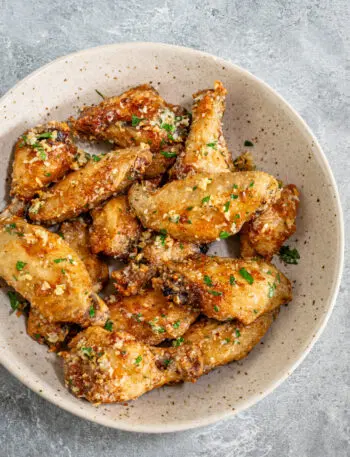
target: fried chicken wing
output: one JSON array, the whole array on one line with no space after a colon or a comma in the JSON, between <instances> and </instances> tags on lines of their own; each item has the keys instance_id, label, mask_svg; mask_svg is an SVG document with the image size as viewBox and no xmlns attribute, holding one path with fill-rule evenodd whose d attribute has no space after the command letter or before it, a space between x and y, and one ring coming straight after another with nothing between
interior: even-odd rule
<instances>
[{"instance_id":1,"label":"fried chicken wing","mask_svg":"<svg viewBox=\"0 0 350 457\"><path fill-rule=\"evenodd\" d=\"M277 198L279 190L277 180L265 172L253 172L219 173L211 175L203 173L187 176L184 180L173 181L158 189L154 189L146 183L137 184L133 185L129 192L129 202L142 223L144 227L158 231L163 231L178 240L199 243L208 243L220 238L225 238L238 232L244 223L248 221L258 212L262 211Z\"/></svg>"},{"instance_id":2,"label":"fried chicken wing","mask_svg":"<svg viewBox=\"0 0 350 457\"><path fill-rule=\"evenodd\" d=\"M148 391L171 382L179 382L183 380L195 380L202 372L201 355L199 350L195 347L190 346L181 348L152 348L137 340L128 333L120 331L110 332L100 327L93 326L78 334L70 343L70 352L61 353L64 359L65 382L67 386L75 396L84 398L93 403L101 403L122 402L134 399Z\"/></svg>"},{"instance_id":3,"label":"fried chicken wing","mask_svg":"<svg viewBox=\"0 0 350 457\"><path fill-rule=\"evenodd\" d=\"M203 255L195 255L181 262L167 262L162 267L162 273L160 277L153 280L154 287L159 288L176 303L183 303L197 307L207 316L221 321L229 319L237 319L247 326L262 314L270 311L290 301L292 297L291 283L276 267L271 264L261 261L214 257L210 257Z\"/></svg>"},{"instance_id":4,"label":"fried chicken wing","mask_svg":"<svg viewBox=\"0 0 350 457\"><path fill-rule=\"evenodd\" d=\"M174 347L166 348L153 347L137 341L126 332L110 332L99 327L90 327L76 336L70 343L71 351L62 353L64 360L65 384L75 396L84 398L93 403L105 403L129 401L153 389L165 384L186 381L194 381L203 374L218 366L245 357L266 333L273 319L270 312L246 327L234 322L222 323L213 320L205 319L191 327L184 336L174 341Z\"/></svg>"},{"instance_id":5,"label":"fried chicken wing","mask_svg":"<svg viewBox=\"0 0 350 457\"><path fill-rule=\"evenodd\" d=\"M134 336L138 340L150 345L155 345L159 344L166 339L173 339L182 336L198 316L199 312L188 306L177 305L168 301L160 291L148 290L141 294L130 297L119 297L111 296L106 301L110 311L110 319L109 328L116 330L124 330Z\"/></svg>"},{"instance_id":6,"label":"fried chicken wing","mask_svg":"<svg viewBox=\"0 0 350 457\"><path fill-rule=\"evenodd\" d=\"M71 173L38 198L34 199L29 210L29 216L33 221L46 224L54 224L76 216L93 208L114 194L123 192L131 185L134 180L144 172L145 168L151 161L151 154L147 145L140 146L122 150L115 150L105 155L97 161L91 161L82 169Z\"/></svg>"},{"instance_id":7,"label":"fried chicken wing","mask_svg":"<svg viewBox=\"0 0 350 457\"><path fill-rule=\"evenodd\" d=\"M141 234L141 225L135 216L131 213L127 198L124 194L111 199L104 205L96 208L90 213L93 219L93 223L90 229L90 241L93 253L103 253L107 255L126 260L131 253L135 251L137 242Z\"/></svg>"},{"instance_id":8,"label":"fried chicken wing","mask_svg":"<svg viewBox=\"0 0 350 457\"><path fill-rule=\"evenodd\" d=\"M299 204L299 193L295 185L288 185L282 189L280 198L265 211L260 215L245 225L240 233L241 251L241 256L244 258L253 257L259 255L269 260L278 252L285 241L295 232L296 228L295 221Z\"/></svg>"},{"instance_id":9,"label":"fried chicken wing","mask_svg":"<svg viewBox=\"0 0 350 457\"><path fill-rule=\"evenodd\" d=\"M165 172L174 162L176 156L179 151L176 145L184 142L187 135L190 118L189 114L181 107L167 103L151 85L145 84L130 89L120 95L106 99L96 106L84 108L77 120L72 119L73 127L78 134L91 140L107 140L125 148L143 143L149 144L155 159L146 171L146 177L151 178Z\"/></svg>"},{"instance_id":10,"label":"fried chicken wing","mask_svg":"<svg viewBox=\"0 0 350 457\"><path fill-rule=\"evenodd\" d=\"M116 290L123 296L135 295L141 292L142 290L155 275L160 265L164 262L171 260L176 261L180 261L194 254L199 252L199 247L193 243L181 242L175 240L164 233L159 235L154 234L150 231L144 231L138 244L139 252L135 259L130 261L128 265L123 269L112 272L112 276Z\"/></svg>"},{"instance_id":11,"label":"fried chicken wing","mask_svg":"<svg viewBox=\"0 0 350 457\"><path fill-rule=\"evenodd\" d=\"M214 83L214 89L208 89L198 92L193 95L192 122L184 151L178 158L170 173L172 178L181 179L190 174L201 172L211 174L229 171L232 167L232 157L230 152L228 151L222 130L222 120L225 108L225 98L227 91L219 80Z\"/></svg>"},{"instance_id":12,"label":"fried chicken wing","mask_svg":"<svg viewBox=\"0 0 350 457\"><path fill-rule=\"evenodd\" d=\"M67 221L61 224L59 233L84 263L93 283L93 289L95 292L99 292L108 280L109 276L108 265L102 261L99 257L91 252L89 236L89 228L87 223L81 218L71 221Z\"/></svg>"},{"instance_id":13,"label":"fried chicken wing","mask_svg":"<svg viewBox=\"0 0 350 457\"><path fill-rule=\"evenodd\" d=\"M77 148L72 141L69 127L66 123L53 121L44 125L40 125L25 132L16 142L12 175L11 191L11 195L26 200L30 199L40 190L46 187L52 182L56 181L63 177L74 165L77 152Z\"/></svg>"},{"instance_id":14,"label":"fried chicken wing","mask_svg":"<svg viewBox=\"0 0 350 457\"><path fill-rule=\"evenodd\" d=\"M92 282L85 266L78 256L61 237L41 227L29 224L19 217L1 217L0 222L0 275L5 281L22 295L49 323L58 322L69 322L87 326L94 323L103 325L108 316L108 309L103 301L92 290Z\"/></svg>"},{"instance_id":15,"label":"fried chicken wing","mask_svg":"<svg viewBox=\"0 0 350 457\"><path fill-rule=\"evenodd\" d=\"M52 351L56 351L65 340L69 332L69 325L52 322L50 322L34 308L31 308L28 315L27 324L27 332L30 337L40 344L47 344Z\"/></svg>"}]
</instances>

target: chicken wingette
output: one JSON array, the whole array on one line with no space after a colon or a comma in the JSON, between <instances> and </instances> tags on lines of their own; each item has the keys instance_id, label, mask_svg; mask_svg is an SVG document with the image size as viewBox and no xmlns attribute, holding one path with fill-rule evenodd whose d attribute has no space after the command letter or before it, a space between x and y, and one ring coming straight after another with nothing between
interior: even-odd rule
<instances>
[{"instance_id":1,"label":"chicken wingette","mask_svg":"<svg viewBox=\"0 0 350 457\"><path fill-rule=\"evenodd\" d=\"M84 398L93 403L101 403L122 402L134 399L147 392L165 384L186 381L194 381L203 374L218 366L245 357L266 333L273 320L273 315L269 313L262 316L247 327L235 322L223 323L206 319L191 327L185 335L173 341L173 347L163 348L148 346L138 341L126 332L107 330L93 326L78 334L70 343L70 352L63 352L65 377L65 384L75 396Z\"/></svg>"},{"instance_id":2,"label":"chicken wingette","mask_svg":"<svg viewBox=\"0 0 350 457\"><path fill-rule=\"evenodd\" d=\"M83 169L71 173L47 191L42 193L39 198L33 200L29 212L30 218L37 223L52 224L66 220L88 211L113 195L125 191L137 177L143 174L145 167L152 161L152 156L147 145L140 146L122 150L115 150L95 160L90 161Z\"/></svg>"},{"instance_id":3,"label":"chicken wingette","mask_svg":"<svg viewBox=\"0 0 350 457\"><path fill-rule=\"evenodd\" d=\"M0 276L26 299L31 303L31 307L35 309L50 323L56 322L75 323L85 326L95 323L103 325L108 317L108 309L102 299L94 293L91 279L85 266L78 256L61 237L39 226L28 224L24 219L13 217L0 217Z\"/></svg>"},{"instance_id":4,"label":"chicken wingette","mask_svg":"<svg viewBox=\"0 0 350 457\"><path fill-rule=\"evenodd\" d=\"M153 280L154 288L161 288L162 292L176 303L181 303L197 307L208 317L223 321L229 319L237 319L247 326L261 315L289 302L292 298L291 282L272 264L261 261L214 257L202 255L195 255L181 262L168 262L162 265L160 277Z\"/></svg>"},{"instance_id":5,"label":"chicken wingette","mask_svg":"<svg viewBox=\"0 0 350 457\"><path fill-rule=\"evenodd\" d=\"M156 190L145 182L133 185L129 191L129 202L142 223L144 227L168 234L178 240L199 243L208 243L218 239L224 239L238 232L244 223L250 220L257 212L261 212L277 198L279 193L277 180L266 172L249 172L219 173L213 174L199 173L188 176L184 179L171 182Z\"/></svg>"},{"instance_id":6,"label":"chicken wingette","mask_svg":"<svg viewBox=\"0 0 350 457\"><path fill-rule=\"evenodd\" d=\"M93 283L93 289L95 292L99 292L108 280L109 276L108 265L104 262L96 255L91 252L89 236L89 226L81 217L74 220L63 222L60 227L59 234L77 254L84 263Z\"/></svg>"},{"instance_id":7,"label":"chicken wingette","mask_svg":"<svg viewBox=\"0 0 350 457\"><path fill-rule=\"evenodd\" d=\"M211 174L229 171L232 169L232 157L230 152L228 151L222 130L222 119L225 108L225 98L227 91L219 80L214 83L214 89L208 89L195 93L193 96L194 101L192 109L192 122L184 150L169 173L172 178L181 179L190 174L201 172Z\"/></svg>"},{"instance_id":8,"label":"chicken wingette","mask_svg":"<svg viewBox=\"0 0 350 457\"><path fill-rule=\"evenodd\" d=\"M30 337L40 344L47 344L51 351L55 351L59 349L66 339L69 333L69 325L55 322L50 322L46 319L43 316L36 308L30 308L27 321L27 332Z\"/></svg>"},{"instance_id":9,"label":"chicken wingette","mask_svg":"<svg viewBox=\"0 0 350 457\"><path fill-rule=\"evenodd\" d=\"M151 345L155 345L159 344L166 339L172 339L182 336L198 316L200 312L188 306L177 305L167 300L160 291L151 290L147 290L138 295L129 297L117 297L113 295L109 297L106 301L110 311L110 319L107 324L109 329L118 330L124 330L131 334L138 340Z\"/></svg>"},{"instance_id":10,"label":"chicken wingette","mask_svg":"<svg viewBox=\"0 0 350 457\"><path fill-rule=\"evenodd\" d=\"M111 199L105 204L94 209L91 213L93 221L90 231L90 242L93 253L102 253L122 260L126 260L135 251L138 240L141 234L141 225L135 216L131 213L127 198L124 194Z\"/></svg>"},{"instance_id":11,"label":"chicken wingette","mask_svg":"<svg viewBox=\"0 0 350 457\"><path fill-rule=\"evenodd\" d=\"M71 169L78 165L75 159L77 152L77 148L72 141L70 129L66 123L53 121L44 125L40 125L25 132L17 141L15 147L13 169L12 174L11 195L21 199L27 200L32 198L38 191L45 188L51 183L60 179Z\"/></svg>"},{"instance_id":12,"label":"chicken wingette","mask_svg":"<svg viewBox=\"0 0 350 457\"><path fill-rule=\"evenodd\" d=\"M269 260L278 252L285 241L295 232L296 228L295 221L299 204L299 193L295 185L288 185L282 189L280 198L265 211L260 215L245 225L240 233L241 251L241 256L244 258L254 257L259 255Z\"/></svg>"},{"instance_id":13,"label":"chicken wingette","mask_svg":"<svg viewBox=\"0 0 350 457\"><path fill-rule=\"evenodd\" d=\"M146 171L146 177L150 178L163 173L173 164L177 155L180 151L187 135L190 118L189 114L180 106L168 104L150 84L144 84L130 89L120 95L103 100L99 105L84 108L77 120L71 119L76 133L90 140L106 140L124 148L145 143L149 144L154 157L151 165Z\"/></svg>"}]
</instances>

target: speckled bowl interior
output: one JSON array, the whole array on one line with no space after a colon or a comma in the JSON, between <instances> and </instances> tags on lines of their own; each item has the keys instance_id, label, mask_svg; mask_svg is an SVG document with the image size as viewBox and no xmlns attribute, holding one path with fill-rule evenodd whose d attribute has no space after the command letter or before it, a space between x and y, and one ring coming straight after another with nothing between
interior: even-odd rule
<instances>
[{"instance_id":1,"label":"speckled bowl interior","mask_svg":"<svg viewBox=\"0 0 350 457\"><path fill-rule=\"evenodd\" d=\"M229 416L253 404L270 392L284 380L305 356L319 335L330 314L338 288L342 265L343 247L342 217L335 182L323 153L306 125L287 103L269 87L246 71L220 59L194 50L167 45L143 43L113 45L86 50L57 60L29 76L7 93L0 102L2 120L0 124L1 200L7 202L7 183L10 172L13 146L17 137L29 127L50 120L63 120L77 112L77 108L84 104L98 103L100 99L95 89L108 96L119 93L132 86L145 82L153 84L168 101L191 107L191 94L200 89L211 87L215 79L221 79L228 90L227 107L224 122L225 136L234 156L243 152L246 138L255 144L251 149L258 168L268 172L288 183L295 183L301 191L301 201L296 234L288 243L298 248L301 258L298 266L285 266L274 260L294 283L294 298L288 307L284 307L265 338L244 361L217 369L194 384L189 383L157 389L126 405L93 406L72 396L64 387L60 360L26 335L24 319L11 314L5 289L0 290L0 360L9 371L33 390L59 406L84 418L109 426L132 431L161 432L180 430L207 424ZM235 241L231 239L213 246L211 250L225 256L235 256Z\"/></svg>"}]
</instances>

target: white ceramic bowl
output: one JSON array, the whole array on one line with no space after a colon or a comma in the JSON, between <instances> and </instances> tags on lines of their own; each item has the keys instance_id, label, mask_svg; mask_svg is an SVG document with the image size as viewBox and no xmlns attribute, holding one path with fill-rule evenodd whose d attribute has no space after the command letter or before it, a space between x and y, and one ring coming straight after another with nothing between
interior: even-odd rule
<instances>
[{"instance_id":1,"label":"white ceramic bowl","mask_svg":"<svg viewBox=\"0 0 350 457\"><path fill-rule=\"evenodd\" d=\"M94 48L61 58L43 67L20 82L0 100L2 118L0 128L1 162L1 199L6 199L5 180L11 168L12 148L16 138L28 127L53 119L62 120L75 113L78 106L101 101L95 89L108 96L119 93L131 86L150 81L167 100L190 107L192 92L212 86L215 79L221 79L228 90L225 124L225 135L234 156L244 151L244 139L252 140L255 145L252 151L258 167L280 178L286 183L295 183L301 191L301 202L296 234L288 244L298 247L301 257L299 266L280 266L294 284L294 300L288 307L283 307L278 318L264 339L244 361L217 369L194 384L188 383L154 390L126 406L114 405L95 407L84 401L74 398L63 386L62 370L58 358L26 336L24 319L9 314L8 298L3 291L0 295L0 362L23 383L48 400L77 415L110 427L139 432L168 432L202 426L230 416L254 404L278 386L301 362L317 339L329 318L339 285L343 260L343 223L337 188L328 163L318 143L304 122L292 108L267 85L246 71L223 60L195 50L162 44L142 43L126 43ZM222 244L213 251L228 255L232 254L231 244Z\"/></svg>"}]
</instances>

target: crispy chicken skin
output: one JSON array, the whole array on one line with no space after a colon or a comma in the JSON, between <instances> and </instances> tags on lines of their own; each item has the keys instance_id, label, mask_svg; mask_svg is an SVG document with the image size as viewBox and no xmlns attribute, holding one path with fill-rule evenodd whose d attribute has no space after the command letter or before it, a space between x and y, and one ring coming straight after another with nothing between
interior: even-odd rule
<instances>
[{"instance_id":1,"label":"crispy chicken skin","mask_svg":"<svg viewBox=\"0 0 350 457\"><path fill-rule=\"evenodd\" d=\"M138 341L131 335L125 332L117 331L110 332L100 327L92 326L77 335L70 343L71 351L61 353L64 359L65 384L76 397L83 397L93 403L103 403L122 402L134 399L148 391L168 383L179 382L183 380L195 380L202 372L201 355L199 350L192 346L176 348L155 348Z\"/></svg>"},{"instance_id":2,"label":"crispy chicken skin","mask_svg":"<svg viewBox=\"0 0 350 457\"><path fill-rule=\"evenodd\" d=\"M106 99L98 105L84 108L77 120L71 119L75 132L80 135L91 140L107 140L121 147L125 148L143 143L149 144L154 156L154 160L151 165L146 171L146 177L151 178L165 172L174 162L178 152L177 145L183 143L187 135L190 118L189 114L180 106L168 104L150 84L145 84L130 89L120 95ZM171 152L163 155L161 151Z\"/></svg>"},{"instance_id":3,"label":"crispy chicken skin","mask_svg":"<svg viewBox=\"0 0 350 457\"><path fill-rule=\"evenodd\" d=\"M114 330L122 330L126 331L132 335L138 340L150 345L155 345L159 344L166 339L173 339L179 337L185 333L198 316L199 312L188 306L178 305L168 301L160 291L148 290L139 295L128 297L122 297L110 296L106 301L110 311L110 327Z\"/></svg>"},{"instance_id":4,"label":"crispy chicken skin","mask_svg":"<svg viewBox=\"0 0 350 457\"><path fill-rule=\"evenodd\" d=\"M57 122L53 121L44 125L40 125L25 132L16 142L12 175L11 195L26 200L30 199L40 190L46 187L52 182L56 181L63 177L73 166L77 149L72 140L69 126L63 122Z\"/></svg>"},{"instance_id":5,"label":"crispy chicken skin","mask_svg":"<svg viewBox=\"0 0 350 457\"><path fill-rule=\"evenodd\" d=\"M131 213L127 198L124 194L110 199L107 203L102 206L95 208L91 213L93 221L90 231L90 242L93 253L103 253L107 255L115 257L122 260L126 260L129 256L135 250L137 242L141 234L141 225L135 216Z\"/></svg>"},{"instance_id":6,"label":"crispy chicken skin","mask_svg":"<svg viewBox=\"0 0 350 457\"><path fill-rule=\"evenodd\" d=\"M240 234L241 250L241 257L246 258L252 257L259 255L269 260L278 252L285 241L295 232L296 228L295 221L299 204L299 193L295 185L288 185L282 189L280 198L259 216L244 226Z\"/></svg>"},{"instance_id":7,"label":"crispy chicken skin","mask_svg":"<svg viewBox=\"0 0 350 457\"><path fill-rule=\"evenodd\" d=\"M181 179L190 174L198 172L212 173L210 174L229 171L232 167L232 157L230 152L228 151L222 130L222 120L225 108L225 98L227 91L219 80L214 83L214 89L208 89L195 93L193 96L194 101L192 109L192 122L189 134L186 143L184 152L178 158L174 166L170 172L171 178Z\"/></svg>"},{"instance_id":8,"label":"crispy chicken skin","mask_svg":"<svg viewBox=\"0 0 350 457\"><path fill-rule=\"evenodd\" d=\"M229 319L237 319L247 326L261 315L274 309L281 305L289 302L292 298L291 282L271 264L261 261L214 257L210 257L203 255L195 255L181 262L168 262L163 265L161 277L153 280L154 288L161 288L165 295L171 297L175 303L185 303L199 308L208 317L223 321Z\"/></svg>"},{"instance_id":9,"label":"crispy chicken skin","mask_svg":"<svg viewBox=\"0 0 350 457\"><path fill-rule=\"evenodd\" d=\"M191 326L190 328L183 336L185 344L191 344L200 347L203 357L203 371L206 373L218 366L222 365L245 358L253 348L261 339L265 334L273 322L274 317L272 312L263 315L250 324L246 326L237 321L219 322L216 320L203 317Z\"/></svg>"},{"instance_id":10,"label":"crispy chicken skin","mask_svg":"<svg viewBox=\"0 0 350 457\"><path fill-rule=\"evenodd\" d=\"M193 243L181 242L175 240L165 234L158 235L154 234L150 231L144 231L141 237L138 246L139 252L133 261L132 259L127 266L121 270L115 270L111 275L114 281L114 285L119 294L125 296L136 295L141 291L156 274L159 266L164 262L171 260L176 261L181 261L189 256L199 252L199 247Z\"/></svg>"},{"instance_id":11,"label":"crispy chicken skin","mask_svg":"<svg viewBox=\"0 0 350 457\"><path fill-rule=\"evenodd\" d=\"M109 331L93 326L78 334L70 343L71 352L63 352L65 379L66 385L75 396L84 398L93 403L103 403L122 402L132 400L149 391L165 384L186 381L194 381L203 374L218 366L245 357L266 333L273 320L271 313L261 317L247 327L235 322L221 323L214 320L204 319L193 325L183 337L174 341L174 347L164 348L148 346L123 331Z\"/></svg>"},{"instance_id":12,"label":"crispy chicken skin","mask_svg":"<svg viewBox=\"0 0 350 457\"><path fill-rule=\"evenodd\" d=\"M82 169L71 173L46 192L42 193L39 198L33 200L29 213L30 218L35 222L47 224L54 224L74 217L93 208L116 193L120 193L126 190L136 178L143 174L145 168L152 160L151 154L147 145L140 146L122 150L115 150L105 155L98 161L91 161Z\"/></svg>"},{"instance_id":13,"label":"crispy chicken skin","mask_svg":"<svg viewBox=\"0 0 350 457\"><path fill-rule=\"evenodd\" d=\"M129 202L142 223L144 227L158 231L164 231L177 240L199 243L208 243L220 238L225 238L238 232L244 223L248 221L258 212L262 211L278 197L278 183L276 179L267 173L255 171L257 172L245 172L208 174L202 173L188 176L184 179L170 182L161 188L155 189L144 182L133 185L129 191Z\"/></svg>"},{"instance_id":14,"label":"crispy chicken skin","mask_svg":"<svg viewBox=\"0 0 350 457\"><path fill-rule=\"evenodd\" d=\"M58 322L76 323L86 327L94 323L103 325L108 316L108 309L103 301L93 292L92 282L85 266L78 256L61 237L41 227L29 224L19 217L1 218L0 220L0 275L6 282L20 293L49 323Z\"/></svg>"},{"instance_id":15,"label":"crispy chicken skin","mask_svg":"<svg viewBox=\"0 0 350 457\"><path fill-rule=\"evenodd\" d=\"M40 344L47 344L51 351L56 351L65 340L69 332L69 328L68 325L64 324L48 322L35 308L31 308L28 315L27 324L27 332L30 337Z\"/></svg>"},{"instance_id":16,"label":"crispy chicken skin","mask_svg":"<svg viewBox=\"0 0 350 457\"><path fill-rule=\"evenodd\" d=\"M89 236L89 228L87 223L81 218L80 218L62 223L59 232L62 237L77 254L84 263L93 283L93 289L95 292L99 292L108 280L109 276L108 265L102 261L99 257L91 252Z\"/></svg>"}]
</instances>

